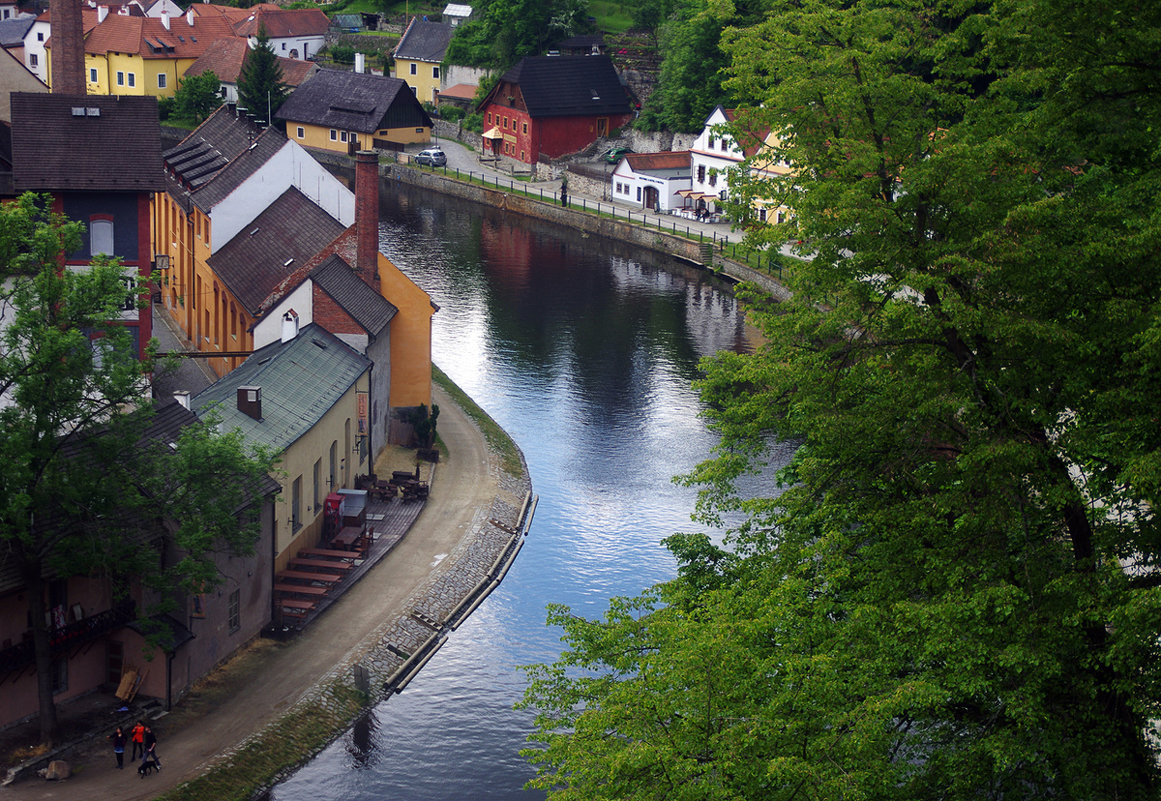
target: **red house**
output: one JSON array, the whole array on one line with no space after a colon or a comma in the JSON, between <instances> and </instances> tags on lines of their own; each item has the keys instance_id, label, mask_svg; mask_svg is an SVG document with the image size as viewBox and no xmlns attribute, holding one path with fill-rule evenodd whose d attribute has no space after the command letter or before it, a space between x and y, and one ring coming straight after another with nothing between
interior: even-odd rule
<instances>
[{"instance_id":1,"label":"red house","mask_svg":"<svg viewBox=\"0 0 1161 801\"><path fill-rule=\"evenodd\" d=\"M608 55L527 57L505 73L478 107L484 118L484 147L494 154L530 164L576 152L631 120L633 116L630 100Z\"/></svg>"}]
</instances>

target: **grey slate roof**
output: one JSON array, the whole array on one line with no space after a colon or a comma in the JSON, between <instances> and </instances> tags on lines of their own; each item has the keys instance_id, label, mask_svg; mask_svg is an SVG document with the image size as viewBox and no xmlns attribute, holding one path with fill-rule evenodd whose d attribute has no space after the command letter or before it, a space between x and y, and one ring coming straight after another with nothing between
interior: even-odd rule
<instances>
[{"instance_id":1,"label":"grey slate roof","mask_svg":"<svg viewBox=\"0 0 1161 801\"><path fill-rule=\"evenodd\" d=\"M0 46L7 48L23 46L23 38L36 20L36 16L27 16L0 20Z\"/></svg>"},{"instance_id":2,"label":"grey slate roof","mask_svg":"<svg viewBox=\"0 0 1161 801\"><path fill-rule=\"evenodd\" d=\"M274 115L277 119L369 134L383 128L414 127L432 127L432 121L405 82L396 78L333 70L321 70L296 89Z\"/></svg>"},{"instance_id":3,"label":"grey slate roof","mask_svg":"<svg viewBox=\"0 0 1161 801\"><path fill-rule=\"evenodd\" d=\"M405 31L394 51L394 58L398 58L438 63L442 62L447 48L455 29L448 24L425 21L414 18Z\"/></svg>"},{"instance_id":4,"label":"grey slate roof","mask_svg":"<svg viewBox=\"0 0 1161 801\"><path fill-rule=\"evenodd\" d=\"M68 95L17 92L11 95L13 167L16 191L110 191L151 192L165 189L165 180L161 165L160 131L156 98L146 96Z\"/></svg>"},{"instance_id":5,"label":"grey slate roof","mask_svg":"<svg viewBox=\"0 0 1161 801\"><path fill-rule=\"evenodd\" d=\"M506 82L519 85L530 116L534 118L566 116L585 116L630 113L630 102L610 58L606 55L592 56L548 56L526 57L504 74L485 100L479 105L486 106Z\"/></svg>"},{"instance_id":6,"label":"grey slate roof","mask_svg":"<svg viewBox=\"0 0 1161 801\"><path fill-rule=\"evenodd\" d=\"M359 277L351 266L338 255L332 255L311 271L310 278L373 337L378 337L397 313L398 309Z\"/></svg>"},{"instance_id":7,"label":"grey slate roof","mask_svg":"<svg viewBox=\"0 0 1161 801\"><path fill-rule=\"evenodd\" d=\"M200 418L213 406L221 417L221 431L239 429L247 441L267 446L281 453L314 427L371 366L371 362L321 327L313 324L303 327L293 340L270 344L251 355L240 366L191 399L191 406ZM256 420L237 409L237 389L243 386L261 386L262 421Z\"/></svg>"},{"instance_id":8,"label":"grey slate roof","mask_svg":"<svg viewBox=\"0 0 1161 801\"><path fill-rule=\"evenodd\" d=\"M208 265L252 316L257 316L263 302L279 284L341 234L346 228L295 188L291 186L256 218L207 260Z\"/></svg>"}]
</instances>

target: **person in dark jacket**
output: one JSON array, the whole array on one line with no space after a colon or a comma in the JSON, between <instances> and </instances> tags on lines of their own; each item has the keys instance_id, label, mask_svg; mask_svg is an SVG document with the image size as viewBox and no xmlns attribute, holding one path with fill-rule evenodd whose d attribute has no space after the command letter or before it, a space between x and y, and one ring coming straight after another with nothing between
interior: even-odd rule
<instances>
[{"instance_id":1,"label":"person in dark jacket","mask_svg":"<svg viewBox=\"0 0 1161 801\"><path fill-rule=\"evenodd\" d=\"M117 769L123 769L123 758L127 736L119 725L108 738L112 744L116 760L116 765Z\"/></svg>"}]
</instances>

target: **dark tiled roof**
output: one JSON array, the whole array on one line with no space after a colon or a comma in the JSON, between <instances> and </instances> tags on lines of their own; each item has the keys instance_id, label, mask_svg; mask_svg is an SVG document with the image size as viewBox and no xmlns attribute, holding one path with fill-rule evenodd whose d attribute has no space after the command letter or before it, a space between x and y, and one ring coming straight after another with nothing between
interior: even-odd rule
<instances>
[{"instance_id":1,"label":"dark tiled roof","mask_svg":"<svg viewBox=\"0 0 1161 801\"><path fill-rule=\"evenodd\" d=\"M351 266L337 255L332 255L310 273L311 279L373 337L377 337L387 326L399 310L359 277Z\"/></svg>"},{"instance_id":2,"label":"dark tiled roof","mask_svg":"<svg viewBox=\"0 0 1161 801\"><path fill-rule=\"evenodd\" d=\"M570 37L560 42L557 46L560 50L591 49L594 45L603 49L605 44L603 36L599 34L590 34L586 35L578 35Z\"/></svg>"},{"instance_id":3,"label":"dark tiled roof","mask_svg":"<svg viewBox=\"0 0 1161 801\"><path fill-rule=\"evenodd\" d=\"M245 117L237 115L232 107L222 106L217 109L191 134L160 155L164 160L170 194L189 210L187 194L205 187L234 160L243 154L264 135L264 131Z\"/></svg>"},{"instance_id":4,"label":"dark tiled roof","mask_svg":"<svg viewBox=\"0 0 1161 801\"><path fill-rule=\"evenodd\" d=\"M17 191L162 191L166 186L161 167L160 131L156 98L150 97L86 95L81 96L29 93L14 93L11 97L13 129L13 156L15 183Z\"/></svg>"},{"instance_id":5,"label":"dark tiled roof","mask_svg":"<svg viewBox=\"0 0 1161 801\"><path fill-rule=\"evenodd\" d=\"M321 327L312 324L304 327L291 341L273 343L255 352L238 367L192 399L191 404L200 417L214 406L222 419L222 430L239 429L247 441L268 446L281 453L314 427L371 366L371 362ZM237 410L237 389L243 386L261 387L262 421Z\"/></svg>"},{"instance_id":6,"label":"dark tiled roof","mask_svg":"<svg viewBox=\"0 0 1161 801\"><path fill-rule=\"evenodd\" d=\"M447 48L455 29L451 25L420 20L416 17L408 26L395 49L394 57L436 63L442 62Z\"/></svg>"},{"instance_id":7,"label":"dark tiled roof","mask_svg":"<svg viewBox=\"0 0 1161 801\"><path fill-rule=\"evenodd\" d=\"M287 276L334 240L345 229L342 225L293 186L285 192L254 220L209 258L207 264L252 315L256 317L264 300Z\"/></svg>"},{"instance_id":8,"label":"dark tiled roof","mask_svg":"<svg viewBox=\"0 0 1161 801\"><path fill-rule=\"evenodd\" d=\"M0 21L0 47L17 47L22 46L24 37L35 21L35 17L30 16L19 18L7 19Z\"/></svg>"},{"instance_id":9,"label":"dark tiled roof","mask_svg":"<svg viewBox=\"0 0 1161 801\"><path fill-rule=\"evenodd\" d=\"M569 116L584 116L628 113L631 109L629 99L608 56L555 56L527 57L505 73L481 106L491 102L505 83L517 84L520 88L529 114L534 118Z\"/></svg>"},{"instance_id":10,"label":"dark tiled roof","mask_svg":"<svg viewBox=\"0 0 1161 801\"><path fill-rule=\"evenodd\" d=\"M219 202L225 198L279 151L288 142L277 129L267 129L247 148L222 169L208 182L192 195L193 203L207 213Z\"/></svg>"},{"instance_id":11,"label":"dark tiled roof","mask_svg":"<svg viewBox=\"0 0 1161 801\"><path fill-rule=\"evenodd\" d=\"M275 115L276 119L364 133L370 133L383 128L414 127L432 127L432 121L405 82L396 78L323 69L310 78L291 94Z\"/></svg>"}]
</instances>

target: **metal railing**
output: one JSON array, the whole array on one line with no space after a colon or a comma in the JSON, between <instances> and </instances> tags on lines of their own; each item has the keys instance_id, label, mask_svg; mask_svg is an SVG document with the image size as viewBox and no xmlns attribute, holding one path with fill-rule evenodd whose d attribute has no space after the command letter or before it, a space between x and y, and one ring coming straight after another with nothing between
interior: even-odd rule
<instances>
[{"instance_id":1,"label":"metal railing","mask_svg":"<svg viewBox=\"0 0 1161 801\"><path fill-rule=\"evenodd\" d=\"M77 646L93 641L127 624L136 618L136 605L133 600L127 599L119 602L109 609L50 631L50 653L55 656ZM22 670L35 663L34 645L29 631L21 643L0 650L0 673Z\"/></svg>"}]
</instances>

